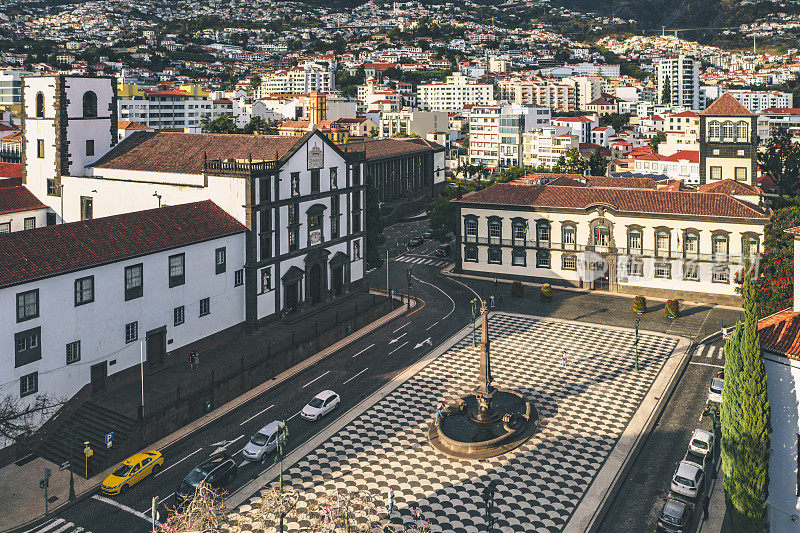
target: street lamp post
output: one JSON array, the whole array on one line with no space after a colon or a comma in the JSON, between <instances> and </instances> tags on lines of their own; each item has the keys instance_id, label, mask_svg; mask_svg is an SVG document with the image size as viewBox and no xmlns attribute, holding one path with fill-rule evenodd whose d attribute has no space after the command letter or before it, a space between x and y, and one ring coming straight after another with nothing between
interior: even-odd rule
<instances>
[{"instance_id":1,"label":"street lamp post","mask_svg":"<svg viewBox=\"0 0 800 533\"><path fill-rule=\"evenodd\" d=\"M478 302L477 298L473 298L470 303L471 303L472 319L473 323L472 338L472 344L474 348L476 345L475 330L476 324L476 320L478 309Z\"/></svg>"},{"instance_id":2,"label":"street lamp post","mask_svg":"<svg viewBox=\"0 0 800 533\"><path fill-rule=\"evenodd\" d=\"M483 494L486 516L485 520L487 528L486 531L490 533L493 529L494 524L493 509L494 498L496 487L499 482L497 480L493 480L485 487Z\"/></svg>"},{"instance_id":3,"label":"street lamp post","mask_svg":"<svg viewBox=\"0 0 800 533\"><path fill-rule=\"evenodd\" d=\"M75 436L74 428L70 427L67 430L67 437L69 440L69 466L70 474L69 493L68 500L75 500L76 496L74 484L73 454L73 451Z\"/></svg>"},{"instance_id":4,"label":"street lamp post","mask_svg":"<svg viewBox=\"0 0 800 533\"><path fill-rule=\"evenodd\" d=\"M635 370L637 371L639 370L638 359L638 355L639 333L639 326L640 318L637 316L635 319Z\"/></svg>"}]
</instances>

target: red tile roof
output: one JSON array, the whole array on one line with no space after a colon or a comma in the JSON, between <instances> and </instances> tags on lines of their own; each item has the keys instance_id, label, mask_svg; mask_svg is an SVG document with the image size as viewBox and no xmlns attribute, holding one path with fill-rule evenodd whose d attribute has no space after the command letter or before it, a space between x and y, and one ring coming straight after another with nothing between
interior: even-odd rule
<instances>
[{"instance_id":1,"label":"red tile roof","mask_svg":"<svg viewBox=\"0 0 800 533\"><path fill-rule=\"evenodd\" d=\"M25 187L21 185L6 187L0 186L0 214L5 214L44 209L48 208Z\"/></svg>"},{"instance_id":2,"label":"red tile roof","mask_svg":"<svg viewBox=\"0 0 800 533\"><path fill-rule=\"evenodd\" d=\"M246 231L244 226L212 202L206 201L171 206L78 222L43 227L0 235L0 287L8 286L164 251Z\"/></svg>"},{"instance_id":3,"label":"red tile roof","mask_svg":"<svg viewBox=\"0 0 800 533\"><path fill-rule=\"evenodd\" d=\"M761 190L755 187L729 179L698 185L698 190L701 192L710 192L741 196L760 196L763 194Z\"/></svg>"},{"instance_id":4,"label":"red tile roof","mask_svg":"<svg viewBox=\"0 0 800 533\"><path fill-rule=\"evenodd\" d=\"M521 185L537 185L544 184L581 186L585 186L583 181L586 177L581 174L555 173L533 173L509 182L510 184Z\"/></svg>"},{"instance_id":5,"label":"red tile roof","mask_svg":"<svg viewBox=\"0 0 800 533\"><path fill-rule=\"evenodd\" d=\"M755 116L755 114L751 112L742 104L729 93L725 93L721 96L703 111L700 112L700 115L709 116Z\"/></svg>"},{"instance_id":6,"label":"red tile roof","mask_svg":"<svg viewBox=\"0 0 800 533\"><path fill-rule=\"evenodd\" d=\"M706 193L673 192L654 189L644 189L526 185L507 183L500 183L464 196L459 202L469 204L548 207L585 210L598 205L606 206L619 212L636 213L690 215L700 217L718 217L767 220L770 216L768 211L724 194Z\"/></svg>"},{"instance_id":7,"label":"red tile roof","mask_svg":"<svg viewBox=\"0 0 800 533\"><path fill-rule=\"evenodd\" d=\"M20 163L14 163L0 162L0 178L21 178L23 174L23 165Z\"/></svg>"},{"instance_id":8,"label":"red tile roof","mask_svg":"<svg viewBox=\"0 0 800 533\"><path fill-rule=\"evenodd\" d=\"M405 154L424 152L440 148L440 145L419 139L407 139L383 138L381 139L371 139L364 141L363 145L356 143L349 143L352 149L359 150L364 146L367 160L380 159ZM422 143L417 141L425 141L427 145Z\"/></svg>"},{"instance_id":9,"label":"red tile roof","mask_svg":"<svg viewBox=\"0 0 800 533\"><path fill-rule=\"evenodd\" d=\"M800 359L800 313L788 309L760 320L758 326L760 341L763 350L793 359Z\"/></svg>"},{"instance_id":10,"label":"red tile roof","mask_svg":"<svg viewBox=\"0 0 800 533\"><path fill-rule=\"evenodd\" d=\"M142 130L151 129L146 125L139 122L129 121L118 121L118 129L125 130Z\"/></svg>"},{"instance_id":11,"label":"red tile roof","mask_svg":"<svg viewBox=\"0 0 800 533\"><path fill-rule=\"evenodd\" d=\"M673 116L671 117L690 118L698 118L699 116L698 114L692 111L687 110L670 116Z\"/></svg>"},{"instance_id":12,"label":"red tile roof","mask_svg":"<svg viewBox=\"0 0 800 533\"><path fill-rule=\"evenodd\" d=\"M655 180L648 178L626 177L586 177L588 187L605 187L628 188L651 189L656 189L657 187Z\"/></svg>"},{"instance_id":13,"label":"red tile roof","mask_svg":"<svg viewBox=\"0 0 800 533\"><path fill-rule=\"evenodd\" d=\"M252 156L253 161L266 160L274 160L283 156L300 142L300 137L233 134L215 134L207 133L191 134L175 132L155 131L157 132L136 132L121 142L92 166L100 168L191 174L198 174L202 173L204 153L208 159L240 159L245 160Z\"/></svg>"}]
</instances>

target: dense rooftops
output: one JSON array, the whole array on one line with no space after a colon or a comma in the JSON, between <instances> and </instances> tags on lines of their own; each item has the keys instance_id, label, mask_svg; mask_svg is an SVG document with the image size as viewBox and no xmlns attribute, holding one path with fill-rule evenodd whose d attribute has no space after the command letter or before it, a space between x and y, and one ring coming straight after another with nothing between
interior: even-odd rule
<instances>
[{"instance_id":1,"label":"dense rooftops","mask_svg":"<svg viewBox=\"0 0 800 533\"><path fill-rule=\"evenodd\" d=\"M72 223L62 224L0 235L0 287L4 287L128 259L244 232L246 228L210 200L164 207Z\"/></svg>"},{"instance_id":2,"label":"dense rooftops","mask_svg":"<svg viewBox=\"0 0 800 533\"><path fill-rule=\"evenodd\" d=\"M8 187L4 187L0 183L0 214L5 214L44 209L48 208L25 187L21 185Z\"/></svg>"}]
</instances>

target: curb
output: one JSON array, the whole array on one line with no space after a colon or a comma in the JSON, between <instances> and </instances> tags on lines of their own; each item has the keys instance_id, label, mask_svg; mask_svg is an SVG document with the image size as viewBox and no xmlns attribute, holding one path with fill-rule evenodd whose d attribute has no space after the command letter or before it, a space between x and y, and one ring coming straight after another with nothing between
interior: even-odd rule
<instances>
[{"instance_id":1,"label":"curb","mask_svg":"<svg viewBox=\"0 0 800 533\"><path fill-rule=\"evenodd\" d=\"M666 406L673 394L691 359L690 354L696 346L696 342L688 341L682 360L677 366L668 384L637 438L633 448L629 452L622 466L618 471L612 484L606 491L601 502L584 531L593 533L599 530L600 525L605 518L621 487L624 483L633 464L638 457L645 443L652 433L656 422L661 416Z\"/></svg>"},{"instance_id":2,"label":"curb","mask_svg":"<svg viewBox=\"0 0 800 533\"><path fill-rule=\"evenodd\" d=\"M148 447L144 450L156 449L162 452L222 417L237 409L241 408L291 377L335 352L397 318L409 310L404 304L324 349L312 356L283 372L269 381L220 406L210 413L196 420L187 426L192 428L182 432L185 428L180 429ZM46 514L24 523L2 530L2 533L21 533L28 529L37 527L55 517L62 512L87 499L97 492L102 482L113 469L109 469L92 477L98 479L91 487L76 495L75 500L68 500ZM414 300L410 307L416 307L418 301ZM371 288L370 293L375 293ZM194 423L198 424L192 427Z\"/></svg>"}]
</instances>

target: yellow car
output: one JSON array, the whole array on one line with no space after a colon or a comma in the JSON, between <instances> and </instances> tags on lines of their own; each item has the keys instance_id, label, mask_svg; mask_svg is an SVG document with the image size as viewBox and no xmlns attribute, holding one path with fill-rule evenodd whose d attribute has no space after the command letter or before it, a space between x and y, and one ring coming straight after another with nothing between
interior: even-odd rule
<instances>
[{"instance_id":1,"label":"yellow car","mask_svg":"<svg viewBox=\"0 0 800 533\"><path fill-rule=\"evenodd\" d=\"M136 454L123 461L117 469L102 482L101 490L104 494L111 495L116 495L123 494L131 487L149 475L157 473L161 470L164 460L162 454L157 451L149 451Z\"/></svg>"}]
</instances>

